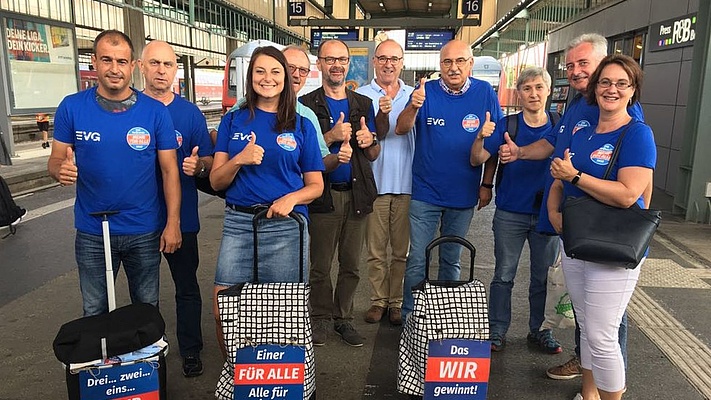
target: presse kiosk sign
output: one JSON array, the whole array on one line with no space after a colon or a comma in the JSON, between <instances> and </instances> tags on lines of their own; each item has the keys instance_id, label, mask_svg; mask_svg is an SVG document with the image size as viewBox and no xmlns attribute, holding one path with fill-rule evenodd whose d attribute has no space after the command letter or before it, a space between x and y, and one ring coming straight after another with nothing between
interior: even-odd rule
<instances>
[{"instance_id":1,"label":"presse kiosk sign","mask_svg":"<svg viewBox=\"0 0 711 400\"><path fill-rule=\"evenodd\" d=\"M651 52L694 45L695 33L696 13L653 24L649 27L649 48Z\"/></svg>"}]
</instances>

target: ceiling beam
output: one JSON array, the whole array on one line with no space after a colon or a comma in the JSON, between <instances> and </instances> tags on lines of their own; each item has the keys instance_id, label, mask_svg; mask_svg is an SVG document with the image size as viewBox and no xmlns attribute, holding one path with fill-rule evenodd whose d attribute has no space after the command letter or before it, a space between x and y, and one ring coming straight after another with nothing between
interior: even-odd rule
<instances>
[{"instance_id":1,"label":"ceiling beam","mask_svg":"<svg viewBox=\"0 0 711 400\"><path fill-rule=\"evenodd\" d=\"M406 18L384 18L362 19L319 19L315 18L301 19L288 19L288 26L328 27L356 27L375 28L379 27L386 28L399 28L404 29L404 27L417 28L457 28L461 26L480 26L480 21L474 18L468 19L434 18Z\"/></svg>"}]
</instances>

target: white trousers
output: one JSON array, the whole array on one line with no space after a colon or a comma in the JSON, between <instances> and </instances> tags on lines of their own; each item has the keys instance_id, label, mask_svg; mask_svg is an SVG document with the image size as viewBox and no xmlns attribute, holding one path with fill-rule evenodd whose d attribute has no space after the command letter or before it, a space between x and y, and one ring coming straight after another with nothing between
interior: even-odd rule
<instances>
[{"instance_id":1,"label":"white trousers","mask_svg":"<svg viewBox=\"0 0 711 400\"><path fill-rule=\"evenodd\" d=\"M580 343L582 368L592 370L595 383L599 389L610 392L620 391L626 387L625 367L618 341L618 330L623 315L634 291L644 259L640 263L635 269L626 269L618 266L591 262L569 258L563 254L562 265L567 287L581 332Z\"/></svg>"}]
</instances>

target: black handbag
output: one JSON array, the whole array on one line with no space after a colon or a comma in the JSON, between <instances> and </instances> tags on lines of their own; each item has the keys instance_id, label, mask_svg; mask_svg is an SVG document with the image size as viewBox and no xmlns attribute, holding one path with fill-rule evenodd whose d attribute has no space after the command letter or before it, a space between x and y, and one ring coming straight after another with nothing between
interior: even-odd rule
<instances>
[{"instance_id":1,"label":"black handbag","mask_svg":"<svg viewBox=\"0 0 711 400\"><path fill-rule=\"evenodd\" d=\"M634 269L640 263L661 220L661 214L660 210L642 209L636 203L626 209L604 204L589 196L574 197L566 199L563 209L563 231L562 235L565 254L571 258L594 262L616 264L623 268ZM605 173L602 179L607 179L612 167L617 159L622 141L627 129L625 129L619 137Z\"/></svg>"}]
</instances>

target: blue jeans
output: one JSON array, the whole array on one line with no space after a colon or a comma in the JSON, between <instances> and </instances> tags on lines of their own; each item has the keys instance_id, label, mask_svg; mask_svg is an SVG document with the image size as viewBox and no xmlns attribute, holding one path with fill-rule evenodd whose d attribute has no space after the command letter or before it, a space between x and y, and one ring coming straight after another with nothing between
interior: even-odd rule
<instances>
[{"instance_id":1,"label":"blue jeans","mask_svg":"<svg viewBox=\"0 0 711 400\"><path fill-rule=\"evenodd\" d=\"M197 232L182 232L182 246L176 252L163 254L168 263L175 286L176 318L177 316L176 331L180 356L198 355L203 348L203 342L201 328L201 319L202 301L197 276L197 271L199 263Z\"/></svg>"},{"instance_id":2,"label":"blue jeans","mask_svg":"<svg viewBox=\"0 0 711 400\"><path fill-rule=\"evenodd\" d=\"M299 282L299 230L297 222L290 218L272 218L260 220L258 226L258 279L259 283L284 282ZM222 240L218 255L215 285L220 286L231 286L238 283L253 282L254 260L253 253L254 249L253 228L252 221L253 215L233 210L226 206ZM304 226L304 282L308 282L308 268L306 263L309 258L309 246L308 225Z\"/></svg>"},{"instance_id":3,"label":"blue jeans","mask_svg":"<svg viewBox=\"0 0 711 400\"><path fill-rule=\"evenodd\" d=\"M156 232L137 235L110 235L114 280L117 276L122 263L124 267L128 281L130 298L133 303L147 303L158 306L159 294L159 270L161 258L159 250L161 232ZM84 316L96 315L108 312L108 303L106 281L106 269L104 255L103 237L77 231L75 242L75 256L77 262L82 295Z\"/></svg>"},{"instance_id":4,"label":"blue jeans","mask_svg":"<svg viewBox=\"0 0 711 400\"><path fill-rule=\"evenodd\" d=\"M618 342L620 346L621 351L624 363L625 369L627 369L627 333L628 327L627 312L625 311L622 317L618 332ZM575 353L579 360L580 358L580 334L581 336L580 328L578 324L576 318L575 323Z\"/></svg>"},{"instance_id":5,"label":"blue jeans","mask_svg":"<svg viewBox=\"0 0 711 400\"><path fill-rule=\"evenodd\" d=\"M505 337L511 322L511 295L524 242L528 241L530 252L529 311L529 332L538 332L540 327L544 320L547 277L548 268L555 263L558 252L559 236L544 235L535 231L538 220L538 214L525 214L508 212L498 209L494 213L493 224L495 255L496 262L494 276L490 286L489 320L491 336Z\"/></svg>"},{"instance_id":6,"label":"blue jeans","mask_svg":"<svg viewBox=\"0 0 711 400\"><path fill-rule=\"evenodd\" d=\"M405 319L413 309L413 303L412 288L425 279L425 248L434 238L438 223L441 223L440 232L441 236L450 235L465 237L468 231L475 208L461 209L449 208L435 205L415 200L411 200L409 212L410 222L410 247L405 272L402 314ZM439 271L437 280L460 280L460 258L462 247L455 243L445 243L439 247Z\"/></svg>"}]
</instances>

